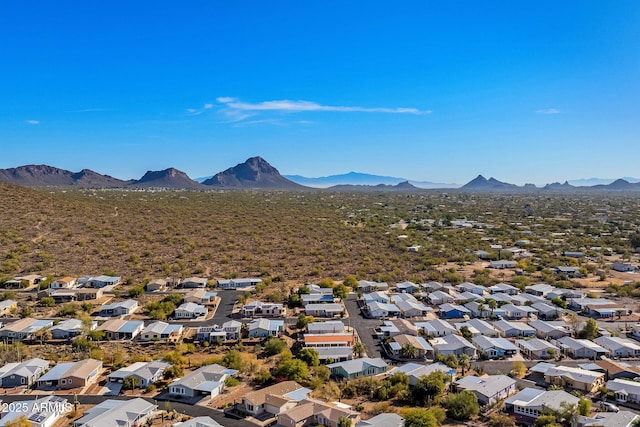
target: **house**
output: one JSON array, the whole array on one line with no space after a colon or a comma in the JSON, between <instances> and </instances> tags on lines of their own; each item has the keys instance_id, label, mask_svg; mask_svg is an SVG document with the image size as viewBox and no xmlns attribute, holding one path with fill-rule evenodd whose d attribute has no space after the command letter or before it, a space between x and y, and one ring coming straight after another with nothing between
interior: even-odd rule
<instances>
[{"instance_id":1,"label":"house","mask_svg":"<svg viewBox=\"0 0 640 427\"><path fill-rule=\"evenodd\" d=\"M146 400L141 398L136 398L128 400L106 400L86 410L83 417L73 422L73 427L88 427L141 426L145 424L152 414L153 411L157 409L157 405L150 403Z\"/></svg>"},{"instance_id":2,"label":"house","mask_svg":"<svg viewBox=\"0 0 640 427\"><path fill-rule=\"evenodd\" d=\"M8 315L17 310L17 301L9 299L2 301L0 301L0 316Z\"/></svg>"},{"instance_id":3,"label":"house","mask_svg":"<svg viewBox=\"0 0 640 427\"><path fill-rule=\"evenodd\" d=\"M518 320L525 319L537 314L537 310L531 307L524 305L518 306L511 304L507 304L501 307L505 311L506 317L512 320Z\"/></svg>"},{"instance_id":4,"label":"house","mask_svg":"<svg viewBox=\"0 0 640 427\"><path fill-rule=\"evenodd\" d=\"M483 286L477 285L473 283L469 282L464 282L460 284L457 287L460 292L469 292L477 295L482 296L485 294L486 288Z\"/></svg>"},{"instance_id":5,"label":"house","mask_svg":"<svg viewBox=\"0 0 640 427\"><path fill-rule=\"evenodd\" d=\"M482 335L490 337L499 337L500 332L489 323L483 320L479 319L471 319L461 323L456 323L455 326L459 333L462 327L466 326L473 336Z\"/></svg>"},{"instance_id":6,"label":"house","mask_svg":"<svg viewBox=\"0 0 640 427\"><path fill-rule=\"evenodd\" d=\"M76 285L77 281L77 279L73 277L64 277L51 282L50 287L52 289L71 289Z\"/></svg>"},{"instance_id":7,"label":"house","mask_svg":"<svg viewBox=\"0 0 640 427\"><path fill-rule=\"evenodd\" d=\"M168 288L168 284L167 280L163 279L155 279L146 284L146 291L149 292L155 292L164 291Z\"/></svg>"},{"instance_id":8,"label":"house","mask_svg":"<svg viewBox=\"0 0 640 427\"><path fill-rule=\"evenodd\" d=\"M234 279L222 280L217 280L216 286L225 289L232 289L245 288L255 286L260 283L262 283L262 279L256 278L238 278Z\"/></svg>"},{"instance_id":9,"label":"house","mask_svg":"<svg viewBox=\"0 0 640 427\"><path fill-rule=\"evenodd\" d=\"M415 359L422 358L433 358L434 354L434 349L424 338L405 334L394 336L388 347L393 355L403 358L408 358L404 353L404 349L410 346L415 354L415 357L410 357Z\"/></svg>"},{"instance_id":10,"label":"house","mask_svg":"<svg viewBox=\"0 0 640 427\"><path fill-rule=\"evenodd\" d=\"M338 403L328 403L319 401L312 399L307 399L300 401L295 407L280 412L277 418L277 425L284 427L297 427L322 425L328 427L339 427L342 419L347 419L350 425L354 425L360 421L360 414Z\"/></svg>"},{"instance_id":11,"label":"house","mask_svg":"<svg viewBox=\"0 0 640 427\"><path fill-rule=\"evenodd\" d=\"M121 368L113 372L107 376L107 381L111 383L118 383L123 384L127 378L132 377L135 379L134 384L139 388L144 388L154 383L163 379L164 371L172 366L171 364L162 360L157 360L149 362L136 362L126 367Z\"/></svg>"},{"instance_id":12,"label":"house","mask_svg":"<svg viewBox=\"0 0 640 427\"><path fill-rule=\"evenodd\" d=\"M609 305L587 305L583 311L585 315L591 316L597 318L613 318L616 316L625 316L631 313L624 305L618 304L611 304Z\"/></svg>"},{"instance_id":13,"label":"house","mask_svg":"<svg viewBox=\"0 0 640 427\"><path fill-rule=\"evenodd\" d=\"M620 378L629 379L634 379L640 376L640 367L625 362L621 362L604 357L599 360L596 360L594 364L600 369L593 369L608 373L608 379L616 379Z\"/></svg>"},{"instance_id":14,"label":"house","mask_svg":"<svg viewBox=\"0 0 640 427\"><path fill-rule=\"evenodd\" d=\"M0 426L15 425L21 425L21 417L27 420L29 426L34 427L51 427L55 425L63 415L66 415L73 406L67 399L59 396L47 396L41 398L22 401L16 401L18 410L9 411L11 404L7 402L3 402L3 406L8 408L3 411L4 415L0 421Z\"/></svg>"},{"instance_id":15,"label":"house","mask_svg":"<svg viewBox=\"0 0 640 427\"><path fill-rule=\"evenodd\" d=\"M103 288L82 288L75 290L76 299L79 301L83 301L96 300L102 298L104 294Z\"/></svg>"},{"instance_id":16,"label":"house","mask_svg":"<svg viewBox=\"0 0 640 427\"><path fill-rule=\"evenodd\" d=\"M241 322L234 320L230 320L222 324L222 330L225 332L227 340L236 340L241 338L242 324Z\"/></svg>"},{"instance_id":17,"label":"house","mask_svg":"<svg viewBox=\"0 0 640 427\"><path fill-rule=\"evenodd\" d=\"M516 261L510 260L498 260L496 261L490 261L489 268L494 269L511 269L516 267L517 263Z\"/></svg>"},{"instance_id":18,"label":"house","mask_svg":"<svg viewBox=\"0 0 640 427\"><path fill-rule=\"evenodd\" d=\"M358 283L357 290L360 292L365 293L377 291L381 291L388 290L389 286L386 282L375 282L371 281L361 280Z\"/></svg>"},{"instance_id":19,"label":"house","mask_svg":"<svg viewBox=\"0 0 640 427\"><path fill-rule=\"evenodd\" d=\"M28 317L4 325L0 329L0 339L8 342L28 340L31 340L35 338L35 334L42 329L50 327L54 324L52 320L30 318Z\"/></svg>"},{"instance_id":20,"label":"house","mask_svg":"<svg viewBox=\"0 0 640 427\"><path fill-rule=\"evenodd\" d=\"M81 320L77 319L68 319L61 322L55 325L50 329L51 333L53 339L69 339L84 334L85 330L90 331L96 329L97 325L97 321L92 321L89 325L85 326Z\"/></svg>"},{"instance_id":21,"label":"house","mask_svg":"<svg viewBox=\"0 0 640 427\"><path fill-rule=\"evenodd\" d=\"M36 274L31 274L22 276L18 277L13 278L19 282L23 282L28 284L28 286L36 285L40 284L41 281L48 279L44 276L43 276Z\"/></svg>"},{"instance_id":22,"label":"house","mask_svg":"<svg viewBox=\"0 0 640 427\"><path fill-rule=\"evenodd\" d=\"M550 292L551 292L555 289L553 286L546 284L543 283L539 284L532 285L525 287L525 292L534 295L543 297Z\"/></svg>"},{"instance_id":23,"label":"house","mask_svg":"<svg viewBox=\"0 0 640 427\"><path fill-rule=\"evenodd\" d=\"M563 309L557 306L552 306L542 302L532 303L531 308L537 310L539 319L549 320L553 319L558 318Z\"/></svg>"},{"instance_id":24,"label":"house","mask_svg":"<svg viewBox=\"0 0 640 427\"><path fill-rule=\"evenodd\" d=\"M316 293L312 293L307 294L303 294L300 296L302 301L303 305L311 304L312 303L316 304L325 303L334 303L335 301L333 294L321 293L320 292Z\"/></svg>"},{"instance_id":25,"label":"house","mask_svg":"<svg viewBox=\"0 0 640 427\"><path fill-rule=\"evenodd\" d=\"M64 289L58 289L56 290L50 290L47 296L53 298L56 304L60 304L75 301L78 299L78 291L80 290L74 289L70 290ZM87 289L92 289L91 287Z\"/></svg>"},{"instance_id":26,"label":"house","mask_svg":"<svg viewBox=\"0 0 640 427\"><path fill-rule=\"evenodd\" d=\"M362 420L357 423L355 427L404 427L405 421L402 417L397 414L393 413L383 413L375 416L367 420Z\"/></svg>"},{"instance_id":27,"label":"house","mask_svg":"<svg viewBox=\"0 0 640 427\"><path fill-rule=\"evenodd\" d=\"M191 278L184 279L181 284L182 288L206 288L208 285L208 279L204 278L196 277L189 277Z\"/></svg>"},{"instance_id":28,"label":"house","mask_svg":"<svg viewBox=\"0 0 640 427\"><path fill-rule=\"evenodd\" d=\"M504 320L499 320L493 323L493 327L499 331L502 337L513 337L522 336L524 337L533 336L536 334L536 330L532 327L522 322L516 322Z\"/></svg>"},{"instance_id":29,"label":"house","mask_svg":"<svg viewBox=\"0 0 640 427\"><path fill-rule=\"evenodd\" d=\"M535 329L535 334L538 338L545 339L558 339L570 335L571 333L564 322L549 322L541 320L534 320L529 322L530 326Z\"/></svg>"},{"instance_id":30,"label":"house","mask_svg":"<svg viewBox=\"0 0 640 427\"><path fill-rule=\"evenodd\" d=\"M174 315L175 319L196 319L200 317L204 317L208 314L208 310L205 306L191 302L186 302L182 304L175 310Z\"/></svg>"},{"instance_id":31,"label":"house","mask_svg":"<svg viewBox=\"0 0 640 427\"><path fill-rule=\"evenodd\" d=\"M515 295L519 293L519 289L511 285L504 283L498 283L494 285L487 288L488 292L491 294L504 293L510 295Z\"/></svg>"},{"instance_id":32,"label":"house","mask_svg":"<svg viewBox=\"0 0 640 427\"><path fill-rule=\"evenodd\" d=\"M305 388L293 381L283 381L273 385L245 394L242 400L242 406L245 412L249 415L255 417L266 413L274 415L278 415L281 409L289 409L294 407L298 401L306 399L311 390Z\"/></svg>"},{"instance_id":33,"label":"house","mask_svg":"<svg viewBox=\"0 0 640 427\"><path fill-rule=\"evenodd\" d=\"M344 307L339 303L329 303L327 304L308 304L304 306L305 314L308 315L318 317L328 318L332 318L344 314Z\"/></svg>"},{"instance_id":34,"label":"house","mask_svg":"<svg viewBox=\"0 0 640 427\"><path fill-rule=\"evenodd\" d=\"M489 317L492 313L490 308L489 308L488 304L482 303L475 301L471 301L463 305L471 312L471 316L477 318L485 318Z\"/></svg>"},{"instance_id":35,"label":"house","mask_svg":"<svg viewBox=\"0 0 640 427\"><path fill-rule=\"evenodd\" d=\"M562 350L563 354L565 354L573 358L583 358L595 360L607 355L610 352L606 349L589 340L583 339L575 339L569 336L566 336L556 340L555 344Z\"/></svg>"},{"instance_id":36,"label":"house","mask_svg":"<svg viewBox=\"0 0 640 427\"><path fill-rule=\"evenodd\" d=\"M406 293L401 294L393 295L392 299L394 303L400 311L402 317L407 318L419 317L427 315L428 311L429 312L433 310L431 308L426 306L415 298L412 294Z\"/></svg>"},{"instance_id":37,"label":"house","mask_svg":"<svg viewBox=\"0 0 640 427\"><path fill-rule=\"evenodd\" d=\"M580 399L562 390L553 390L549 391L530 388L527 387L516 394L508 398L505 402L506 409L512 411L516 414L525 417L529 420L529 424L532 424L534 420L543 415L542 411L546 408L557 411L562 409L562 404L577 405Z\"/></svg>"},{"instance_id":38,"label":"house","mask_svg":"<svg viewBox=\"0 0 640 427\"><path fill-rule=\"evenodd\" d=\"M258 317L281 317L285 315L285 311L284 307L282 303L265 303L261 301L255 301L248 304L243 305L241 309L241 316L253 318Z\"/></svg>"},{"instance_id":39,"label":"house","mask_svg":"<svg viewBox=\"0 0 640 427\"><path fill-rule=\"evenodd\" d=\"M411 294L419 291L420 289L420 285L414 283L409 281L399 283L395 285L397 293L409 293Z\"/></svg>"},{"instance_id":40,"label":"house","mask_svg":"<svg viewBox=\"0 0 640 427\"><path fill-rule=\"evenodd\" d=\"M249 325L249 338L264 338L273 336L277 336L284 331L284 320L278 320L259 318L251 321Z\"/></svg>"},{"instance_id":41,"label":"house","mask_svg":"<svg viewBox=\"0 0 640 427\"><path fill-rule=\"evenodd\" d=\"M614 393L615 399L617 402L634 404L636 405L640 404L640 382L634 381L627 379L614 379L607 382L606 385L607 390Z\"/></svg>"},{"instance_id":42,"label":"house","mask_svg":"<svg viewBox=\"0 0 640 427\"><path fill-rule=\"evenodd\" d=\"M449 294L443 291L439 290L438 290L428 294L428 299L431 303L435 305L439 305L447 303L452 303L454 302L454 298Z\"/></svg>"},{"instance_id":43,"label":"house","mask_svg":"<svg viewBox=\"0 0 640 427\"><path fill-rule=\"evenodd\" d=\"M399 315L400 311L398 307L394 304L388 304L376 302L373 302L366 305L366 311L369 317L374 318L384 318L393 317Z\"/></svg>"},{"instance_id":44,"label":"house","mask_svg":"<svg viewBox=\"0 0 640 427\"><path fill-rule=\"evenodd\" d=\"M391 301L391 297L389 295L386 291L376 291L364 294L363 293L363 297L365 305L374 302L378 302L383 304L387 304Z\"/></svg>"},{"instance_id":45,"label":"house","mask_svg":"<svg viewBox=\"0 0 640 427\"><path fill-rule=\"evenodd\" d=\"M95 330L104 332L106 340L132 340L140 334L144 328L144 322L142 321L117 319L112 319L105 322Z\"/></svg>"},{"instance_id":46,"label":"house","mask_svg":"<svg viewBox=\"0 0 640 427\"><path fill-rule=\"evenodd\" d=\"M559 386L565 389L570 388L584 392L585 394L594 392L605 385L605 373L601 372L586 370L578 367L562 366L558 366L548 363L543 362L529 369L533 372L543 373L546 384Z\"/></svg>"},{"instance_id":47,"label":"house","mask_svg":"<svg viewBox=\"0 0 640 427\"><path fill-rule=\"evenodd\" d=\"M633 265L621 262L613 262L611 267L614 271L623 272L633 272L635 271L635 267Z\"/></svg>"},{"instance_id":48,"label":"house","mask_svg":"<svg viewBox=\"0 0 640 427\"><path fill-rule=\"evenodd\" d=\"M522 354L530 359L551 359L560 353L559 348L547 341L536 338L532 338L527 340L523 339L516 339L514 343L519 347Z\"/></svg>"},{"instance_id":49,"label":"house","mask_svg":"<svg viewBox=\"0 0 640 427\"><path fill-rule=\"evenodd\" d=\"M342 333L320 334L310 334L308 333L304 335L304 344L306 348L327 347L346 347L351 348L355 343L355 338L352 332L340 332Z\"/></svg>"},{"instance_id":50,"label":"house","mask_svg":"<svg viewBox=\"0 0 640 427\"><path fill-rule=\"evenodd\" d=\"M433 338L430 342L434 349L434 353L445 355L454 354L458 356L465 354L472 358L476 358L476 348L468 341L464 338L458 335L446 335L448 336Z\"/></svg>"},{"instance_id":51,"label":"house","mask_svg":"<svg viewBox=\"0 0 640 427\"><path fill-rule=\"evenodd\" d=\"M409 385L415 386L420 378L433 372L440 371L447 375L455 375L457 369L453 369L440 362L432 363L427 365L415 363L408 363L394 368L389 371L390 376L396 373L405 373L409 378Z\"/></svg>"},{"instance_id":52,"label":"house","mask_svg":"<svg viewBox=\"0 0 640 427\"><path fill-rule=\"evenodd\" d=\"M621 410L617 412L606 412L596 413L592 418L580 417L578 422L581 427L633 427L640 417L640 416L630 411Z\"/></svg>"},{"instance_id":53,"label":"house","mask_svg":"<svg viewBox=\"0 0 640 427\"><path fill-rule=\"evenodd\" d=\"M102 361L91 359L86 359L77 362L61 363L56 365L37 380L38 388L47 388L64 389L81 388L92 384L97 381L102 370Z\"/></svg>"},{"instance_id":54,"label":"house","mask_svg":"<svg viewBox=\"0 0 640 427\"><path fill-rule=\"evenodd\" d=\"M373 358L365 357L342 362L333 363L326 366L331 370L331 375L339 379L345 378L349 379L364 376L375 376L386 372L388 367L387 363L382 358Z\"/></svg>"},{"instance_id":55,"label":"house","mask_svg":"<svg viewBox=\"0 0 640 427\"><path fill-rule=\"evenodd\" d=\"M141 331L139 339L141 341L177 341L182 336L184 329L182 325L178 324L170 324L160 321L151 323Z\"/></svg>"},{"instance_id":56,"label":"house","mask_svg":"<svg viewBox=\"0 0 640 427\"><path fill-rule=\"evenodd\" d=\"M454 298L454 303L459 304L463 304L467 302L474 301L483 301L484 297L477 294L466 291L465 292L453 294L452 295Z\"/></svg>"},{"instance_id":57,"label":"house","mask_svg":"<svg viewBox=\"0 0 640 427\"><path fill-rule=\"evenodd\" d=\"M557 275L563 275L567 277L568 278L580 278L584 277L582 273L579 268L580 267L568 266L560 266L552 268L553 272Z\"/></svg>"},{"instance_id":58,"label":"house","mask_svg":"<svg viewBox=\"0 0 640 427\"><path fill-rule=\"evenodd\" d=\"M458 305L446 303L439 306L439 314L441 318L452 319L459 318L463 318L471 315L471 311L462 305Z\"/></svg>"},{"instance_id":59,"label":"house","mask_svg":"<svg viewBox=\"0 0 640 427\"><path fill-rule=\"evenodd\" d=\"M570 298L568 301L568 305L572 310L577 311L585 311L588 306L594 307L597 306L609 306L618 305L613 301L609 300L605 298Z\"/></svg>"},{"instance_id":60,"label":"house","mask_svg":"<svg viewBox=\"0 0 640 427\"><path fill-rule=\"evenodd\" d=\"M212 398L222 393L224 389L224 382L227 377L237 374L238 370L228 369L215 363L211 365L207 365L197 369L184 377L176 380L171 383L168 388L171 395L175 396L186 397L205 396Z\"/></svg>"},{"instance_id":61,"label":"house","mask_svg":"<svg viewBox=\"0 0 640 427\"><path fill-rule=\"evenodd\" d=\"M328 321L324 322L312 322L307 324L307 333L314 334L321 334L342 333L346 331L344 323L341 321Z\"/></svg>"},{"instance_id":62,"label":"house","mask_svg":"<svg viewBox=\"0 0 640 427\"><path fill-rule=\"evenodd\" d=\"M199 416L201 417L196 417L189 420L173 424L172 427L224 427L218 423L218 422L207 416Z\"/></svg>"},{"instance_id":63,"label":"house","mask_svg":"<svg viewBox=\"0 0 640 427\"><path fill-rule=\"evenodd\" d=\"M640 345L636 342L625 338L601 336L593 340L596 344L610 351L611 356L618 357L640 357Z\"/></svg>"},{"instance_id":64,"label":"house","mask_svg":"<svg viewBox=\"0 0 640 427\"><path fill-rule=\"evenodd\" d=\"M489 359L497 359L505 357L510 357L519 353L518 348L510 341L504 338L494 338L487 336L479 335L472 338L472 342L479 351L481 355L485 355Z\"/></svg>"},{"instance_id":65,"label":"house","mask_svg":"<svg viewBox=\"0 0 640 427\"><path fill-rule=\"evenodd\" d=\"M8 363L0 368L0 386L4 388L24 386L29 387L37 383L38 378L40 378L49 367L49 362L45 360L37 358L33 358L23 362L17 363Z\"/></svg>"},{"instance_id":66,"label":"house","mask_svg":"<svg viewBox=\"0 0 640 427\"><path fill-rule=\"evenodd\" d=\"M111 317L127 315L134 313L138 308L138 301L131 299L123 301L105 305L100 308L99 315L102 317Z\"/></svg>"},{"instance_id":67,"label":"house","mask_svg":"<svg viewBox=\"0 0 640 427\"><path fill-rule=\"evenodd\" d=\"M416 326L418 330L423 332L423 335L436 337L455 334L457 332L455 327L449 323L440 319L436 319L425 322L416 322Z\"/></svg>"},{"instance_id":68,"label":"house","mask_svg":"<svg viewBox=\"0 0 640 427\"><path fill-rule=\"evenodd\" d=\"M217 295L217 292L212 292L207 290L203 288L195 288L197 289L192 289L188 291L184 294L184 302L188 302L205 305L206 304L211 304Z\"/></svg>"},{"instance_id":69,"label":"house","mask_svg":"<svg viewBox=\"0 0 640 427\"><path fill-rule=\"evenodd\" d=\"M430 281L432 282L428 282L421 285L422 289L426 292L432 292L440 290L445 286L442 283L434 281Z\"/></svg>"},{"instance_id":70,"label":"house","mask_svg":"<svg viewBox=\"0 0 640 427\"><path fill-rule=\"evenodd\" d=\"M87 287L99 288L103 288L109 286L115 286L121 283L121 277L114 276L100 275L102 276L92 277L86 284Z\"/></svg>"},{"instance_id":71,"label":"house","mask_svg":"<svg viewBox=\"0 0 640 427\"><path fill-rule=\"evenodd\" d=\"M486 375L481 377L471 376L467 376L460 379L454 383L456 391L470 391L476 395L478 399L478 403L482 405L489 405L506 398L513 394L517 391L516 381L505 375Z\"/></svg>"}]
</instances>

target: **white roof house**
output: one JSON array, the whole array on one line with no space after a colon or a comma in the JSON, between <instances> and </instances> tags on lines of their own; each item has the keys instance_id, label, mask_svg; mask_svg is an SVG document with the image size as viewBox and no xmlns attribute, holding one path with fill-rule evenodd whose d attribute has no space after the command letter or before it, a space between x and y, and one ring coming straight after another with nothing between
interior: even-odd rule
<instances>
[{"instance_id":1,"label":"white roof house","mask_svg":"<svg viewBox=\"0 0 640 427\"><path fill-rule=\"evenodd\" d=\"M433 347L435 352L443 355L454 354L458 356L466 354L472 358L476 356L476 348L468 341L464 338L458 335L449 335L445 336L439 337L430 340L430 343Z\"/></svg>"},{"instance_id":2,"label":"white roof house","mask_svg":"<svg viewBox=\"0 0 640 427\"><path fill-rule=\"evenodd\" d=\"M129 400L106 400L85 411L84 416L73 423L73 427L108 427L131 426L135 424L142 425L157 407L157 406L141 398L136 398Z\"/></svg>"},{"instance_id":3,"label":"white roof house","mask_svg":"<svg viewBox=\"0 0 640 427\"><path fill-rule=\"evenodd\" d=\"M401 372L406 374L409 378L409 384L415 386L420 377L427 375L433 372L439 371L449 375L455 374L456 370L451 368L440 362L432 363L427 365L415 363L408 363L392 369L389 373L391 375Z\"/></svg>"},{"instance_id":4,"label":"white roof house","mask_svg":"<svg viewBox=\"0 0 640 427\"><path fill-rule=\"evenodd\" d=\"M500 333L497 329L493 327L490 323L480 319L470 319L466 321L454 324L456 328L459 332L463 326L466 326L469 330L474 336L479 335L494 337L499 337Z\"/></svg>"},{"instance_id":5,"label":"white roof house","mask_svg":"<svg viewBox=\"0 0 640 427\"><path fill-rule=\"evenodd\" d=\"M640 346L637 342L624 338L602 336L593 340L597 344L606 349L610 352L612 356L625 357L640 357Z\"/></svg>"},{"instance_id":6,"label":"white roof house","mask_svg":"<svg viewBox=\"0 0 640 427\"><path fill-rule=\"evenodd\" d=\"M506 408L513 408L514 412L517 414L532 418L537 418L541 415L544 408L549 408L555 410L560 410L563 402L570 404L578 404L579 400L578 398L562 390L555 390L549 391L530 388L526 388L515 395L508 398L505 402Z\"/></svg>"},{"instance_id":7,"label":"white roof house","mask_svg":"<svg viewBox=\"0 0 640 427\"><path fill-rule=\"evenodd\" d=\"M504 320L500 320L493 323L493 326L500 332L503 337L530 336L535 335L536 331L534 328L522 322L515 322Z\"/></svg>"},{"instance_id":8,"label":"white roof house","mask_svg":"<svg viewBox=\"0 0 640 427\"><path fill-rule=\"evenodd\" d=\"M437 337L442 336L455 334L457 329L448 322L439 319L435 319L430 321L422 322L416 322L415 324L418 329L423 331L424 335Z\"/></svg>"},{"instance_id":9,"label":"white roof house","mask_svg":"<svg viewBox=\"0 0 640 427\"><path fill-rule=\"evenodd\" d=\"M520 339L515 340L516 345L520 348L522 354L533 359L549 359L560 353L559 348L547 341L536 338L532 338L527 340Z\"/></svg>"},{"instance_id":10,"label":"white roof house","mask_svg":"<svg viewBox=\"0 0 640 427\"><path fill-rule=\"evenodd\" d=\"M477 396L479 404L486 405L491 404L497 401L508 397L517 391L516 385L516 381L505 375L489 375L481 377L471 376L467 376L455 382L456 390L467 390L472 392Z\"/></svg>"}]
</instances>

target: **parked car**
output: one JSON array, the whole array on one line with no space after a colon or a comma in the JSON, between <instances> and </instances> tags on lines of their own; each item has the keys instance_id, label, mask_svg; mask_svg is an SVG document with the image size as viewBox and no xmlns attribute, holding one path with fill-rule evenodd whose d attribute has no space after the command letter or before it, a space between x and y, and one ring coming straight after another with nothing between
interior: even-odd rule
<instances>
[{"instance_id":1,"label":"parked car","mask_svg":"<svg viewBox=\"0 0 640 427\"><path fill-rule=\"evenodd\" d=\"M619 408L615 405L611 403L607 402L600 402L600 408L602 411L609 412L618 412L619 410Z\"/></svg>"}]
</instances>

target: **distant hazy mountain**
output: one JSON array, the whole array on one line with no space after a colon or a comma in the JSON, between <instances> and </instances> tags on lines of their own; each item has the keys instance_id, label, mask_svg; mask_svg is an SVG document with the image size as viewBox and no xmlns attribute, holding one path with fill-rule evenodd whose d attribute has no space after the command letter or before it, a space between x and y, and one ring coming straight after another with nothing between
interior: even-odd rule
<instances>
[{"instance_id":1,"label":"distant hazy mountain","mask_svg":"<svg viewBox=\"0 0 640 427\"><path fill-rule=\"evenodd\" d=\"M616 180L612 178L590 178L586 179L582 179L570 180L567 182L572 185L577 187L581 187L585 186L586 187L598 185L607 185L612 183ZM630 183L636 183L640 182L640 178L626 177L621 178Z\"/></svg>"},{"instance_id":2,"label":"distant hazy mountain","mask_svg":"<svg viewBox=\"0 0 640 427\"><path fill-rule=\"evenodd\" d=\"M407 181L399 183L395 185L384 184L372 185L357 185L347 184L332 186L327 188L327 190L344 191L416 191L423 190L413 185Z\"/></svg>"},{"instance_id":3,"label":"distant hazy mountain","mask_svg":"<svg viewBox=\"0 0 640 427\"><path fill-rule=\"evenodd\" d=\"M320 188L326 188L341 185L360 185L375 186L380 184L389 185L396 185L403 182L408 182L414 186L420 188L456 188L460 186L456 184L450 184L436 183L425 181L412 181L402 178L361 173L352 171L348 173L342 174L319 177L314 178L297 175L285 175L285 177L299 184L311 187Z\"/></svg>"},{"instance_id":4,"label":"distant hazy mountain","mask_svg":"<svg viewBox=\"0 0 640 427\"><path fill-rule=\"evenodd\" d=\"M566 182L562 183L557 182L545 185L543 188L544 190L561 191L571 190L575 189L575 186L571 185L568 181L564 181Z\"/></svg>"},{"instance_id":5,"label":"distant hazy mountain","mask_svg":"<svg viewBox=\"0 0 640 427\"><path fill-rule=\"evenodd\" d=\"M147 171L141 179L136 181L131 184L132 187L147 188L159 188L182 189L204 189L203 185L189 178L186 173L183 172L174 168L169 168L161 171Z\"/></svg>"},{"instance_id":6,"label":"distant hazy mountain","mask_svg":"<svg viewBox=\"0 0 640 427\"><path fill-rule=\"evenodd\" d=\"M262 188L292 190L307 188L282 176L277 169L270 165L267 161L260 157L253 157L244 162L215 175L211 178L203 181L204 185L222 188Z\"/></svg>"}]
</instances>

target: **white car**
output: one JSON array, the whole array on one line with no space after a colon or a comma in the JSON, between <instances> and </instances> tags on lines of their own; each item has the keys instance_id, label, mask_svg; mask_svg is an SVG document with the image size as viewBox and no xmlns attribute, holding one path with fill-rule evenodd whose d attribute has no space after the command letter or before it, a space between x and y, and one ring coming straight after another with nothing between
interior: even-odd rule
<instances>
[{"instance_id":1,"label":"white car","mask_svg":"<svg viewBox=\"0 0 640 427\"><path fill-rule=\"evenodd\" d=\"M602 411L609 412L618 412L619 410L619 408L615 405L611 403L607 402L600 402L600 408Z\"/></svg>"}]
</instances>

